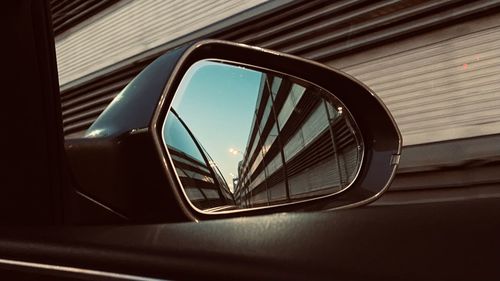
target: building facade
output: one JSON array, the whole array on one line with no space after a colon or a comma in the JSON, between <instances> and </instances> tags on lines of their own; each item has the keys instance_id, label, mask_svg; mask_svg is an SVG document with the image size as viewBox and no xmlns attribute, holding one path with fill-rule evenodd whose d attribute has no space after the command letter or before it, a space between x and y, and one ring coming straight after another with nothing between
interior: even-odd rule
<instances>
[{"instance_id":1,"label":"building facade","mask_svg":"<svg viewBox=\"0 0 500 281\"><path fill-rule=\"evenodd\" d=\"M242 154L243 159L238 168L238 183L234 191L236 203L241 206L252 207L291 202L336 193L348 187L357 174L362 157L363 144L354 121L346 109L328 93L312 85L296 82L285 76L265 72L263 76L247 144Z\"/></svg>"},{"instance_id":2,"label":"building facade","mask_svg":"<svg viewBox=\"0 0 500 281\"><path fill-rule=\"evenodd\" d=\"M404 147L401 168L389 194L380 200L379 204L389 203L393 200L415 202L451 197L498 196L499 176L494 171L499 168L500 144L500 52L498 45L500 37L500 1L439 1L417 0L393 1L288 1L284 0L214 1L102 1L98 4L90 5L91 1L75 1L70 5L63 1L54 0L51 4L53 12L65 134L68 138L81 136L117 93L147 64L164 52L189 41L204 38L216 38L240 42L294 54L322 62L352 75L373 89L382 99L393 114L403 134ZM426 195L421 195L420 190L427 190Z\"/></svg>"}]
</instances>

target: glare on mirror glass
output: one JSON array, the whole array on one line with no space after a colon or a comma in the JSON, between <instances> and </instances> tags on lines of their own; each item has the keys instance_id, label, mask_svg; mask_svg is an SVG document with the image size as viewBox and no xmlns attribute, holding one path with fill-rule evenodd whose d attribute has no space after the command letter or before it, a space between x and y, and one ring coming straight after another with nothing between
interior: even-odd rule
<instances>
[{"instance_id":1,"label":"glare on mirror glass","mask_svg":"<svg viewBox=\"0 0 500 281\"><path fill-rule=\"evenodd\" d=\"M347 188L357 176L361 163L363 151L361 139L355 123L348 111L332 94L318 87L292 77L267 71L259 71L229 63L206 60L194 64L187 72L181 81L162 129L163 139L185 194L194 207L205 212L216 212L289 203L337 193Z\"/></svg>"}]
</instances>

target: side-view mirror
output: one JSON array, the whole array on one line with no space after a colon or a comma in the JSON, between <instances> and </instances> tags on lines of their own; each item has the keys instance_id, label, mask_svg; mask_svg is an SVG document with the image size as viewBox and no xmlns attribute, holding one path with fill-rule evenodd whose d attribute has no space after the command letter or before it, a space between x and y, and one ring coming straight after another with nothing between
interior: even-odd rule
<instances>
[{"instance_id":1,"label":"side-view mirror","mask_svg":"<svg viewBox=\"0 0 500 281\"><path fill-rule=\"evenodd\" d=\"M119 217L135 221L157 221L216 218L289 211L329 210L364 205L380 197L392 181L398 164L401 150L401 135L391 115L377 96L359 81L341 72L315 62L285 54L246 45L216 40L205 40L172 50L156 60L135 78L114 100L88 130L84 138L67 142L66 146L73 169L77 198L102 207Z\"/></svg>"}]
</instances>

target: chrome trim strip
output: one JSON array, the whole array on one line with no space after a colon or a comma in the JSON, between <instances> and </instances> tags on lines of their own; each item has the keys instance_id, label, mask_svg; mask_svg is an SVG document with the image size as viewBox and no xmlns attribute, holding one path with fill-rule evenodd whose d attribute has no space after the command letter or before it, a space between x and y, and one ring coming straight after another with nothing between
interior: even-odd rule
<instances>
[{"instance_id":1,"label":"chrome trim strip","mask_svg":"<svg viewBox=\"0 0 500 281\"><path fill-rule=\"evenodd\" d=\"M128 218L124 215L118 212L103 204L89 196L79 191L76 191L77 194L90 201L109 211L118 216L124 219L128 220Z\"/></svg>"},{"instance_id":2,"label":"chrome trim strip","mask_svg":"<svg viewBox=\"0 0 500 281\"><path fill-rule=\"evenodd\" d=\"M166 279L162 279L145 277L134 275L103 271L64 266L31 262L21 261L17 260L1 259L0 257L0 266L3 264L18 267L25 267L42 271L54 271L68 273L76 276L85 275L90 275L95 278L101 280L102 278L106 278L122 280L134 280L145 281L168 280Z\"/></svg>"}]
</instances>

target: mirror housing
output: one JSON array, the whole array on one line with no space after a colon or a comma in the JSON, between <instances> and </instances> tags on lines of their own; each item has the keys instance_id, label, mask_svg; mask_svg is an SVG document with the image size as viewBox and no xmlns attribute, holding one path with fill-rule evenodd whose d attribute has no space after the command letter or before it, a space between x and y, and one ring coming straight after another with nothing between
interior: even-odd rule
<instances>
[{"instance_id":1,"label":"mirror housing","mask_svg":"<svg viewBox=\"0 0 500 281\"><path fill-rule=\"evenodd\" d=\"M363 142L357 125L348 108L330 92L306 81L269 70L223 60L210 59L196 62L188 69L176 91L175 96L163 125L162 138L175 170L184 194L198 211L210 213L289 204L331 195L348 189L357 177L364 153Z\"/></svg>"},{"instance_id":2,"label":"mirror housing","mask_svg":"<svg viewBox=\"0 0 500 281\"><path fill-rule=\"evenodd\" d=\"M298 57L246 45L218 40L205 40L180 47L167 53L156 60L135 78L113 101L88 130L84 139L70 141L67 145L68 154L73 166L77 193L101 204L132 221L174 221L206 219L291 211L302 211L347 208L363 205L377 199L387 189L395 174L401 152L402 138L394 120L385 106L375 94L360 82L346 74L321 64ZM193 64L204 59L223 60L270 70L302 79L333 93L348 108L360 130L364 146L364 155L358 176L349 188L340 193L312 200L273 207L265 207L241 211L217 213L205 213L194 210L183 193L170 158L162 141L162 125L168 113L177 88L184 75Z\"/></svg>"}]
</instances>

